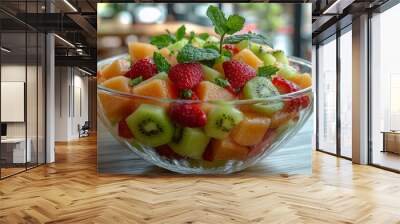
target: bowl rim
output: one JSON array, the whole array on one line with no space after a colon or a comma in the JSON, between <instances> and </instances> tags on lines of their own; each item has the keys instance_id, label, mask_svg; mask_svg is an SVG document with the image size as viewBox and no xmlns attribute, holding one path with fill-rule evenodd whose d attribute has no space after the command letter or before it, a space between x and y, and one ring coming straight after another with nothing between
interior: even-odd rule
<instances>
[{"instance_id":1,"label":"bowl rim","mask_svg":"<svg viewBox=\"0 0 400 224\"><path fill-rule=\"evenodd\" d=\"M267 101L290 100L291 99L300 97L304 95L312 93L312 86L302 89L298 91L286 94L278 95L265 98L253 99L246 99L224 100L196 100L182 99L162 98L149 96L139 95L131 93L122 92L112 89L106 87L98 83L97 86L98 93L102 93L122 97L135 98L139 98L143 99L152 100L165 103L179 102L192 103L219 103L223 102L226 103L241 104L245 104L264 103ZM105 65L110 64L112 61L128 57L128 53L115 56L101 60L97 64L97 70L98 70ZM311 68L311 63L304 59L292 56L288 56L289 61L297 64Z\"/></svg>"}]
</instances>

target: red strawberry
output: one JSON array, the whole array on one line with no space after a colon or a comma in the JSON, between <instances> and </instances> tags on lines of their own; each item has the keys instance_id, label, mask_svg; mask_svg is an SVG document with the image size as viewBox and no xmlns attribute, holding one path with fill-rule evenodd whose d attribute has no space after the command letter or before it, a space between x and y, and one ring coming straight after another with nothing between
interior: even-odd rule
<instances>
[{"instance_id":1,"label":"red strawberry","mask_svg":"<svg viewBox=\"0 0 400 224\"><path fill-rule=\"evenodd\" d=\"M285 94L295 92L300 90L300 88L298 87L293 83L287 80L280 76L275 76L272 78L272 82L275 87L277 87L278 91L282 94ZM310 102L308 96L304 96L302 97L290 100L286 103L286 110L289 111L297 110L301 107L302 108L304 108L308 106Z\"/></svg>"},{"instance_id":2,"label":"red strawberry","mask_svg":"<svg viewBox=\"0 0 400 224\"><path fill-rule=\"evenodd\" d=\"M157 153L161 156L164 156L168 158L181 158L183 157L173 151L168 145L163 145L156 148Z\"/></svg>"},{"instance_id":3,"label":"red strawberry","mask_svg":"<svg viewBox=\"0 0 400 224\"><path fill-rule=\"evenodd\" d=\"M207 121L206 114L201 110L200 105L191 103L173 103L170 105L169 112L170 118L175 122L183 126L188 127L204 127Z\"/></svg>"},{"instance_id":4,"label":"red strawberry","mask_svg":"<svg viewBox=\"0 0 400 224\"><path fill-rule=\"evenodd\" d=\"M121 137L126 138L130 139L128 138L133 138L133 136L124 118L123 120L121 120L118 124L118 135Z\"/></svg>"},{"instance_id":5,"label":"red strawberry","mask_svg":"<svg viewBox=\"0 0 400 224\"><path fill-rule=\"evenodd\" d=\"M202 158L204 159L202 160L209 161L213 161L214 159L213 151L212 147L209 146L212 144L209 144L203 153Z\"/></svg>"},{"instance_id":6,"label":"red strawberry","mask_svg":"<svg viewBox=\"0 0 400 224\"><path fill-rule=\"evenodd\" d=\"M230 51L233 55L238 53L239 51L239 50L235 45L231 44L226 44L222 47L225 49Z\"/></svg>"},{"instance_id":7,"label":"red strawberry","mask_svg":"<svg viewBox=\"0 0 400 224\"><path fill-rule=\"evenodd\" d=\"M181 90L184 89L191 89L198 85L203 78L203 73L201 65L197 63L184 63L182 64L178 64L172 67L169 72L168 75L170 80L174 83L177 88Z\"/></svg>"},{"instance_id":8,"label":"red strawberry","mask_svg":"<svg viewBox=\"0 0 400 224\"><path fill-rule=\"evenodd\" d=\"M256 74L255 70L246 64L239 61L231 60L229 61L225 61L223 64L224 73L226 77L230 83L233 88L242 88L246 83L248 81L254 77L256 76Z\"/></svg>"},{"instance_id":9,"label":"red strawberry","mask_svg":"<svg viewBox=\"0 0 400 224\"><path fill-rule=\"evenodd\" d=\"M295 92L299 90L300 90L295 84L287 80L280 76L275 76L272 78L272 82L274 85L278 90L281 94L285 94Z\"/></svg>"},{"instance_id":10,"label":"red strawberry","mask_svg":"<svg viewBox=\"0 0 400 224\"><path fill-rule=\"evenodd\" d=\"M125 75L127 77L132 78L130 79L135 78L139 76L142 76L145 80L152 77L154 75L158 73L156 65L150 60L148 59L141 59L137 61Z\"/></svg>"}]
</instances>

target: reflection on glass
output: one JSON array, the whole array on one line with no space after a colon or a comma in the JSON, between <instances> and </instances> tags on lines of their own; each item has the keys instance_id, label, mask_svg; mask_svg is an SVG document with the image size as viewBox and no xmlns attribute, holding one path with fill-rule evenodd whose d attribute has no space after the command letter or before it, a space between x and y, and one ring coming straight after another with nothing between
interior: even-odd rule
<instances>
[{"instance_id":1,"label":"reflection on glass","mask_svg":"<svg viewBox=\"0 0 400 224\"><path fill-rule=\"evenodd\" d=\"M318 145L319 149L327 152L336 153L336 41L334 40L320 46L318 50L318 61L319 67L318 76L319 84L318 89L319 93L318 95L319 105L318 138Z\"/></svg>"},{"instance_id":2,"label":"reflection on glass","mask_svg":"<svg viewBox=\"0 0 400 224\"><path fill-rule=\"evenodd\" d=\"M27 118L27 141L28 145L27 149L29 149L31 153L27 165L28 168L33 167L37 165L37 117L37 75L38 71L37 64L38 57L37 46L37 32L27 32L27 51L28 55L27 68L27 74L26 89L27 93L26 98L27 108L26 106Z\"/></svg>"},{"instance_id":3,"label":"reflection on glass","mask_svg":"<svg viewBox=\"0 0 400 224\"><path fill-rule=\"evenodd\" d=\"M38 103L38 125L37 146L38 156L37 161L39 165L45 163L45 71L44 69L46 56L45 51L45 35L39 32L38 39L39 37L38 44L38 75L37 79L38 85L37 87L38 91L38 99L37 97Z\"/></svg>"},{"instance_id":4,"label":"reflection on glass","mask_svg":"<svg viewBox=\"0 0 400 224\"><path fill-rule=\"evenodd\" d=\"M392 27L397 27L400 20L400 5L397 5L392 8L380 14L375 15L372 19L372 60L372 78L371 82L372 88L372 131L372 144L373 150L372 159L372 163L393 169L400 170L400 135L394 143L394 149L385 148L383 144L383 131L400 130L400 107L399 103L400 89L400 70L398 56L400 50L400 46L398 42L400 38L400 33Z\"/></svg>"},{"instance_id":5,"label":"reflection on glass","mask_svg":"<svg viewBox=\"0 0 400 224\"><path fill-rule=\"evenodd\" d=\"M352 34L351 30L343 34L340 38L340 62L341 66L340 83L340 109L341 131L341 155L351 158L352 156Z\"/></svg>"},{"instance_id":6,"label":"reflection on glass","mask_svg":"<svg viewBox=\"0 0 400 224\"><path fill-rule=\"evenodd\" d=\"M2 178L25 170L25 162L30 162L31 156L31 152L29 146L26 141L26 121L24 116L25 104L25 96L24 92L26 87L26 38L25 32L20 33L16 32L2 32L1 37L1 45L9 50L9 52L1 51L2 56L1 61L1 122L6 130L1 139L1 174Z\"/></svg>"}]
</instances>

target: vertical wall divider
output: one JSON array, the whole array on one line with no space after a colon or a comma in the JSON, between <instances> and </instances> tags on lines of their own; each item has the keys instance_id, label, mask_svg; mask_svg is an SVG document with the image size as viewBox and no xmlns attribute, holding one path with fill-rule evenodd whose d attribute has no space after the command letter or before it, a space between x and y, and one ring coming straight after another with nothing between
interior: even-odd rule
<instances>
[{"instance_id":1,"label":"vertical wall divider","mask_svg":"<svg viewBox=\"0 0 400 224\"><path fill-rule=\"evenodd\" d=\"M341 87L340 89L341 81L341 72L340 43L341 31L339 27L337 25L336 36L336 152L337 156L341 157L341 110L340 106L341 102L341 91L340 93Z\"/></svg>"},{"instance_id":2,"label":"vertical wall divider","mask_svg":"<svg viewBox=\"0 0 400 224\"><path fill-rule=\"evenodd\" d=\"M315 60L316 64L315 69L316 69L315 73L314 73L316 77L315 78L316 82L315 95L316 113L316 133L316 150L319 150L319 62L318 64L319 58L319 44L316 44L316 50L315 54L316 58Z\"/></svg>"},{"instance_id":3,"label":"vertical wall divider","mask_svg":"<svg viewBox=\"0 0 400 224\"><path fill-rule=\"evenodd\" d=\"M27 128L28 124L27 115L27 93L28 67L28 27L26 22L25 24L25 79L24 98L24 112L25 132L25 170L27 170L27 157L28 142L27 139L28 130ZM27 0L25 2L25 21L27 21Z\"/></svg>"},{"instance_id":4,"label":"vertical wall divider","mask_svg":"<svg viewBox=\"0 0 400 224\"><path fill-rule=\"evenodd\" d=\"M36 31L36 166L40 165L39 164L39 33L40 32ZM36 13L39 13L38 0L36 2Z\"/></svg>"},{"instance_id":5,"label":"vertical wall divider","mask_svg":"<svg viewBox=\"0 0 400 224\"><path fill-rule=\"evenodd\" d=\"M368 121L367 126L368 138L367 136L368 146L367 164L371 165L372 163L373 165L373 156L372 135L372 84L372 66L371 62L372 50L372 31L371 27L372 13L371 11L368 12L367 29L367 43L368 47L367 60L368 67L367 72L367 81L368 85L367 90L368 93L367 98L367 104L368 109L367 116Z\"/></svg>"}]
</instances>

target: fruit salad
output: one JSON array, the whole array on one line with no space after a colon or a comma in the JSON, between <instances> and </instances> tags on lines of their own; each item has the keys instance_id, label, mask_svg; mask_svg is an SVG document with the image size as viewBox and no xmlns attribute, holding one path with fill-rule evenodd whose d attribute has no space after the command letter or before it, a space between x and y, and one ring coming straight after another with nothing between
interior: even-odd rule
<instances>
[{"instance_id":1,"label":"fruit salad","mask_svg":"<svg viewBox=\"0 0 400 224\"><path fill-rule=\"evenodd\" d=\"M215 36L205 33L187 32L184 25L175 31L152 37L149 43L134 42L129 44L129 53L127 57L121 57L100 68L98 74L99 86L119 93L121 96L98 92L98 98L105 116L120 138L143 145L153 150L161 157L172 160L183 160L221 164L227 161L244 161L262 154L283 132L298 122L301 113L311 106L311 95L299 94L293 97L283 97L311 87L311 74L301 72L290 64L288 58L283 51L272 48L265 36L254 33L239 33L245 22L244 18L238 15L232 15L227 18L217 7L209 6L207 14L214 26Z\"/></svg>"}]
</instances>

